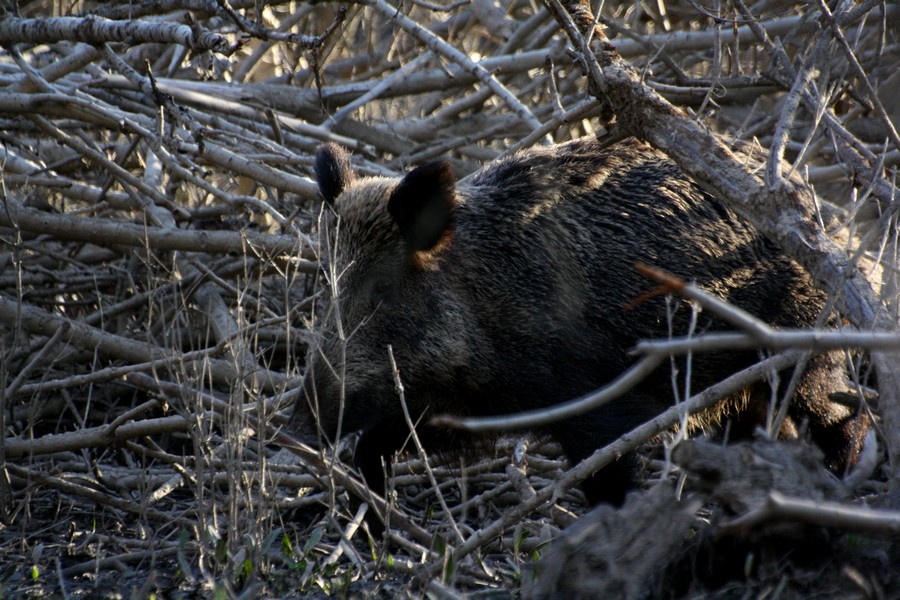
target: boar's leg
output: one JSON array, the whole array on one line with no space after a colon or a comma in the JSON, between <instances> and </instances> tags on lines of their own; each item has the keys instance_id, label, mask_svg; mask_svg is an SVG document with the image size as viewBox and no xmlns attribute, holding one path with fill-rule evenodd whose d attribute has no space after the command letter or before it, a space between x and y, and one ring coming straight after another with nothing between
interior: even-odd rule
<instances>
[{"instance_id":1,"label":"boar's leg","mask_svg":"<svg viewBox=\"0 0 900 600\"><path fill-rule=\"evenodd\" d=\"M401 449L401 444L407 437L405 424L385 423L379 423L362 431L355 447L353 457L354 465L362 475L366 483L373 492L383 496L385 489L385 467L394 453Z\"/></svg>"},{"instance_id":2,"label":"boar's leg","mask_svg":"<svg viewBox=\"0 0 900 600\"><path fill-rule=\"evenodd\" d=\"M570 462L574 465L632 429L651 419L667 407L647 395L634 393L619 398L598 410L552 426L548 431L561 445ZM628 491L637 487L640 480L640 463L635 452L620 457L584 481L581 486L589 503L593 505L603 502L618 506L622 504Z\"/></svg>"},{"instance_id":3,"label":"boar's leg","mask_svg":"<svg viewBox=\"0 0 900 600\"><path fill-rule=\"evenodd\" d=\"M593 506L602 503L607 503L617 507L623 504L627 492L636 487L641 469L639 461L635 453L630 453L623 456L582 482L581 487L589 504Z\"/></svg>"}]
</instances>

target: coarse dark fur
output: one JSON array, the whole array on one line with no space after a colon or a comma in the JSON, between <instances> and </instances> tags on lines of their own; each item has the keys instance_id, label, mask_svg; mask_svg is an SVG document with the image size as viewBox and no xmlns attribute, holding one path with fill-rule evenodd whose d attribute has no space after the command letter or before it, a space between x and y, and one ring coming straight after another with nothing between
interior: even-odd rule
<instances>
[{"instance_id":1,"label":"coarse dark fur","mask_svg":"<svg viewBox=\"0 0 900 600\"><path fill-rule=\"evenodd\" d=\"M667 337L670 328L665 299L659 296L628 306L655 286L633 269L636 261L664 268L778 327L812 327L823 308L824 298L800 267L695 184L662 154L634 140L606 149L590 138L564 144L526 151L486 166L468 185L457 187L447 162L433 162L413 170L402 179L354 177L346 152L331 144L320 149L315 168L325 206L320 233L327 280L318 309L318 342L310 353L305 402L328 438L361 430L354 459L371 486L383 489L382 458L398 450L409 437L389 365L387 347L391 344L405 389L405 398L426 450L460 450L474 440L427 426L427 417L434 414L493 415L551 406L599 388L625 371L636 360L627 352L640 339ZM840 356L826 354L813 358L793 400L790 415L796 424L805 419L812 438L825 450L830 468L840 471L854 462L868 425L849 408L829 400L829 394L847 389ZM575 462L668 407L674 398L669 363L629 393L601 409L546 428ZM691 387L698 391L759 360L756 352L695 355ZM634 482L634 463L626 456L583 484L590 501L620 502ZM764 412L771 392L761 384L746 394L752 405L743 413ZM677 301L671 332L687 334L691 308ZM697 332L724 328L722 323L701 312Z\"/></svg>"}]
</instances>

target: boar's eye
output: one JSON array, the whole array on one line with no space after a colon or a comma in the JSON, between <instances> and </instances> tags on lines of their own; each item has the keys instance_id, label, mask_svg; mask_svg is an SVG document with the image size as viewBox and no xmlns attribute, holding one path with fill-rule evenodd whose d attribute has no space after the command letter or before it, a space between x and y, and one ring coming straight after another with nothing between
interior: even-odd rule
<instances>
[{"instance_id":1,"label":"boar's eye","mask_svg":"<svg viewBox=\"0 0 900 600\"><path fill-rule=\"evenodd\" d=\"M390 295L393 288L393 282L386 278L379 278L374 281L372 288L372 293L373 299L380 302L387 299Z\"/></svg>"},{"instance_id":2,"label":"boar's eye","mask_svg":"<svg viewBox=\"0 0 900 600\"><path fill-rule=\"evenodd\" d=\"M375 285L375 289L377 293L386 293L390 288L391 282L386 279L381 279L376 281Z\"/></svg>"}]
</instances>

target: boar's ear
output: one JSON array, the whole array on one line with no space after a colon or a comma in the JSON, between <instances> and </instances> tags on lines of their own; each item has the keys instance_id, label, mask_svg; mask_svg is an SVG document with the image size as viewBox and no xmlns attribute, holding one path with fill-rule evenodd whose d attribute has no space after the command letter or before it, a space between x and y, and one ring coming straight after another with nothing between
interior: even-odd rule
<instances>
[{"instance_id":1,"label":"boar's ear","mask_svg":"<svg viewBox=\"0 0 900 600\"><path fill-rule=\"evenodd\" d=\"M388 210L398 225L410 251L428 251L435 247L449 230L453 224L456 193L454 176L448 161L434 161L418 167L406 175L391 195L388 205Z\"/></svg>"},{"instance_id":2,"label":"boar's ear","mask_svg":"<svg viewBox=\"0 0 900 600\"><path fill-rule=\"evenodd\" d=\"M352 170L348 153L341 147L331 142L320 147L317 152L314 167L320 194L326 203L333 205L335 199L350 185L354 182L355 176Z\"/></svg>"}]
</instances>

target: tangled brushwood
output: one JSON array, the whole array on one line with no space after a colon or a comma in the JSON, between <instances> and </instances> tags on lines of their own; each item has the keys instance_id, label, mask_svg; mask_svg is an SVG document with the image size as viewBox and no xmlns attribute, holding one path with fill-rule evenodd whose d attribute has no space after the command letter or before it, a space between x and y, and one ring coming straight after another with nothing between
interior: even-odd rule
<instances>
[{"instance_id":1,"label":"tangled brushwood","mask_svg":"<svg viewBox=\"0 0 900 600\"><path fill-rule=\"evenodd\" d=\"M527 597L889 597L900 585L900 343L897 331L897 167L900 157L900 7L885 1L608 2L590 6L578 0L312 3L188 0L161 3L37 2L0 7L0 501L0 597L37 597L458 597L485 593ZM574 189L607 190L581 198L603 203L613 257L572 263L593 241L584 219L553 211ZM395 302L425 275L460 284L481 299L463 306L442 288L406 304ZM648 158L684 180L635 188L627 173ZM518 237L547 222L562 228L539 243L484 241L497 230ZM782 266L763 276L756 262L719 262L747 251L746 242ZM637 236L614 218L637 210L663 216ZM675 206L699 202L683 215L641 200L664 189ZM628 386L646 400L636 411L612 397ZM479 209L472 190L501 204L503 212ZM556 404L586 393L590 407L561 409ZM728 284L697 269L729 266ZM705 424L715 424L710 440L684 439ZM601 169L572 166L586 155L603 157ZM603 279L613 292L600 298L585 293ZM483 253L464 255L459 246L477 242ZM353 198L379 199L380 212ZM604 486L619 465L615 492ZM540 252L540 269L524 266Z\"/></svg>"}]
</instances>

